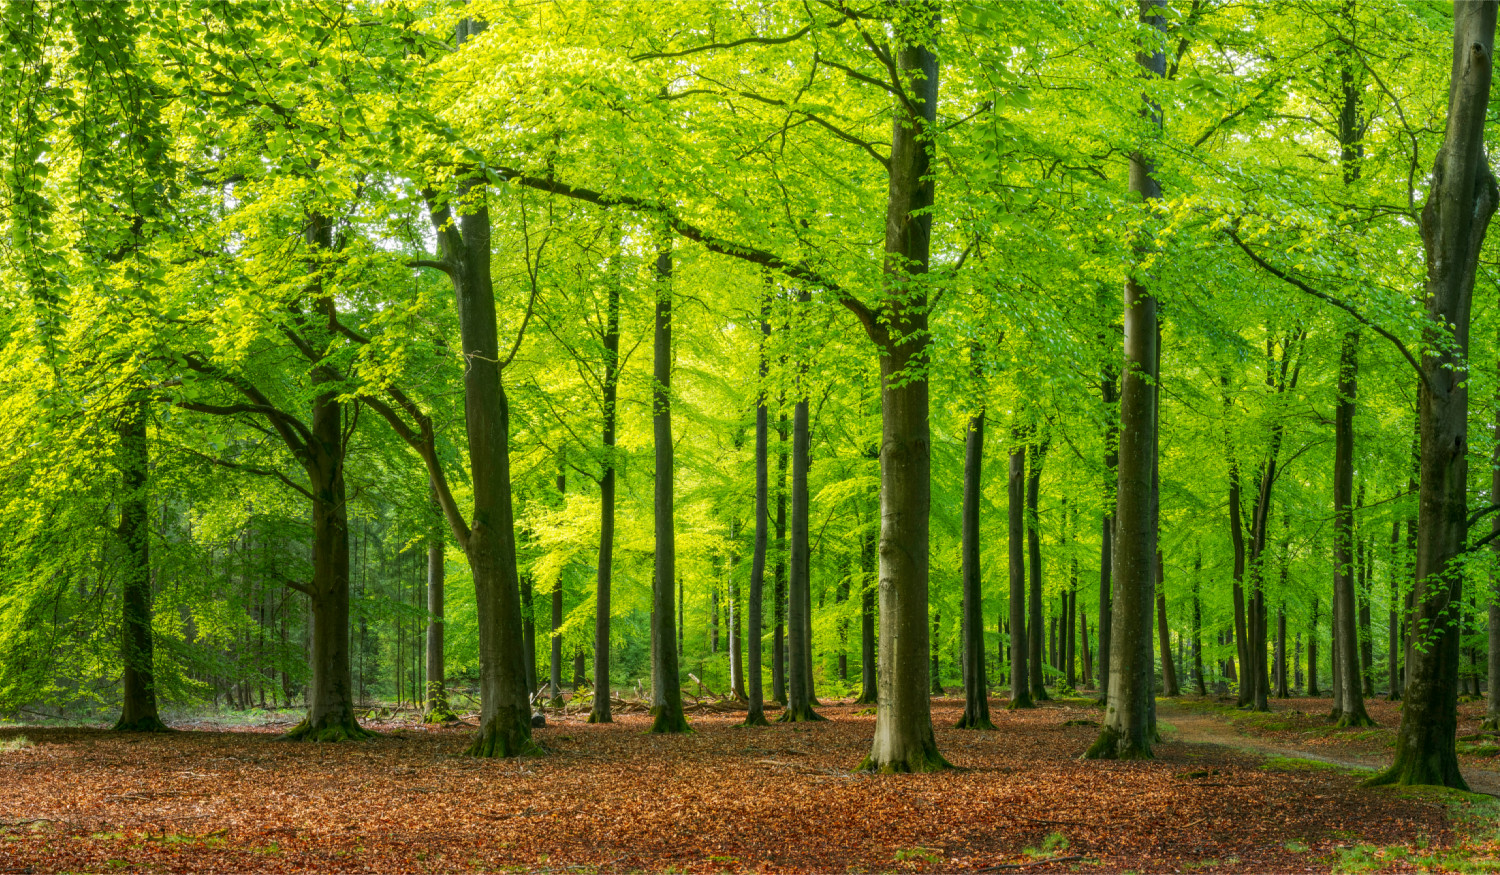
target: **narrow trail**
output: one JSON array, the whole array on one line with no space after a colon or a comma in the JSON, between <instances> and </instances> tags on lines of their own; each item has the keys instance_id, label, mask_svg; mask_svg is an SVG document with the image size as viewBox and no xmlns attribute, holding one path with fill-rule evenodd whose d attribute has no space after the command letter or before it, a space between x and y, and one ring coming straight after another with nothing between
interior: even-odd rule
<instances>
[{"instance_id":1,"label":"narrow trail","mask_svg":"<svg viewBox=\"0 0 1500 875\"><path fill-rule=\"evenodd\" d=\"M1373 771L1389 766L1390 759L1349 748L1310 747L1239 734L1231 725L1211 714L1182 707L1169 702L1158 701L1158 716L1176 730L1168 734L1169 741L1202 744L1213 744L1268 757L1288 757L1315 761L1338 767ZM1500 797L1500 771L1466 765L1460 769L1471 791Z\"/></svg>"}]
</instances>

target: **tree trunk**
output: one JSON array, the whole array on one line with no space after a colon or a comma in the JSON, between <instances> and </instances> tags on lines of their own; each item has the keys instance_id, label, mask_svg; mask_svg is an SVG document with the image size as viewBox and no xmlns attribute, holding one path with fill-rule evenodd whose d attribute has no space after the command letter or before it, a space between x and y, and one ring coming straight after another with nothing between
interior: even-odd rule
<instances>
[{"instance_id":1,"label":"tree trunk","mask_svg":"<svg viewBox=\"0 0 1500 875\"><path fill-rule=\"evenodd\" d=\"M605 332L603 336L604 358L604 375L602 383L602 421L601 425L602 467L600 482L600 536L596 584L596 606L594 652L594 695L589 718L590 723L612 723L611 701L610 656L612 579L615 528L616 466L615 453L619 370L621 284L620 269L612 269L608 291ZM618 237L612 248L611 261L622 259Z\"/></svg>"},{"instance_id":2,"label":"tree trunk","mask_svg":"<svg viewBox=\"0 0 1500 875\"><path fill-rule=\"evenodd\" d=\"M653 432L655 459L654 513L655 539L652 626L653 733L678 733L688 731L681 698L673 598L676 579L673 484L674 470L670 401L670 385L673 360L672 345L672 252L665 245L658 253L656 263L656 310L654 334Z\"/></svg>"},{"instance_id":3,"label":"tree trunk","mask_svg":"<svg viewBox=\"0 0 1500 875\"><path fill-rule=\"evenodd\" d=\"M122 711L113 729L123 731L168 731L158 713L155 683L152 619L149 507L149 406L145 400L136 399L128 402L118 427L121 480L119 537L127 557L122 572Z\"/></svg>"},{"instance_id":4,"label":"tree trunk","mask_svg":"<svg viewBox=\"0 0 1500 875\"><path fill-rule=\"evenodd\" d=\"M1336 695L1336 726L1374 726L1366 711L1361 691L1355 586L1358 569L1354 567L1353 488L1354 421L1357 389L1357 366L1358 332L1351 330L1345 333L1341 352L1337 407L1335 413L1334 530L1334 642L1336 661L1334 682Z\"/></svg>"},{"instance_id":5,"label":"tree trunk","mask_svg":"<svg viewBox=\"0 0 1500 875\"><path fill-rule=\"evenodd\" d=\"M903 11L917 20L895 22L898 46L893 54L900 81L908 83L906 98L895 100L885 230L885 289L880 318L867 326L880 349L882 391L879 691L875 732L870 754L860 767L883 772L925 772L949 767L938 751L931 723L927 673L929 581L930 441L928 300L923 283L912 279L928 269L934 192L930 151L936 122L938 71L936 54L902 32L926 35L936 23L935 7L915 3Z\"/></svg>"},{"instance_id":6,"label":"tree trunk","mask_svg":"<svg viewBox=\"0 0 1500 875\"><path fill-rule=\"evenodd\" d=\"M435 723L449 722L457 719L450 706L446 691L445 655L444 648L445 547L439 520L435 519L433 529L428 538L426 561L426 585L427 607L425 676L426 692L424 722ZM432 510L438 512L435 490L430 484Z\"/></svg>"},{"instance_id":7,"label":"tree trunk","mask_svg":"<svg viewBox=\"0 0 1500 875\"><path fill-rule=\"evenodd\" d=\"M1193 612L1192 643L1193 664L1192 675L1198 696L1206 696L1207 692L1202 655L1202 618L1200 594L1200 581L1202 569L1202 554L1200 549L1195 556L1192 595Z\"/></svg>"},{"instance_id":8,"label":"tree trunk","mask_svg":"<svg viewBox=\"0 0 1500 875\"><path fill-rule=\"evenodd\" d=\"M877 681L876 622L876 538L873 524L868 524L862 535L861 556L862 583L861 589L861 693L855 704L876 704L878 697Z\"/></svg>"},{"instance_id":9,"label":"tree trunk","mask_svg":"<svg viewBox=\"0 0 1500 875\"><path fill-rule=\"evenodd\" d=\"M1043 579L1039 539L1039 526L1038 515L1040 482L1043 464L1050 438L1029 445L1027 455L1028 467L1026 485L1026 513L1029 584L1028 601L1028 665L1031 697L1036 702L1051 700L1045 685L1043 665L1045 627L1043 623L1042 591Z\"/></svg>"},{"instance_id":10,"label":"tree trunk","mask_svg":"<svg viewBox=\"0 0 1500 875\"><path fill-rule=\"evenodd\" d=\"M1030 690L1028 665L1027 602L1025 519L1025 430L1017 425L1011 432L1015 442L1009 457L1008 487L1009 615L1010 661L1009 671L1011 692L1009 709L1036 707Z\"/></svg>"},{"instance_id":11,"label":"tree trunk","mask_svg":"<svg viewBox=\"0 0 1500 875\"><path fill-rule=\"evenodd\" d=\"M554 707L562 707L565 703L562 695L563 645L561 630L563 619L563 606L562 579L560 574L555 581L550 596L549 673L549 704ZM557 490L562 501L566 502L566 482L565 475L559 471L556 482Z\"/></svg>"},{"instance_id":12,"label":"tree trunk","mask_svg":"<svg viewBox=\"0 0 1500 875\"><path fill-rule=\"evenodd\" d=\"M1496 594L1496 574L1491 572L1491 599L1488 611L1487 641L1488 645L1488 698L1486 714L1481 730L1500 731L1500 595ZM1500 403L1497 403L1493 433L1495 441L1491 457L1491 475L1490 504L1500 504ZM1391 601L1391 632L1390 659L1393 696L1396 688L1395 641L1397 589L1393 575ZM1491 519L1491 550L1500 558L1500 512ZM1497 401L1500 401L1500 387L1496 387ZM1393 528L1393 545L1396 536Z\"/></svg>"},{"instance_id":13,"label":"tree trunk","mask_svg":"<svg viewBox=\"0 0 1500 875\"><path fill-rule=\"evenodd\" d=\"M762 299L760 328L761 338L758 353L758 384L755 430L755 518L754 541L748 599L747 640L749 644L748 661L748 710L745 726L769 725L765 716L762 684L763 616L762 606L769 525L768 417L766 384L769 371L766 348L770 335L769 313L770 297L768 292Z\"/></svg>"},{"instance_id":14,"label":"tree trunk","mask_svg":"<svg viewBox=\"0 0 1500 875\"><path fill-rule=\"evenodd\" d=\"M1454 563L1466 542L1467 364L1471 300L1478 257L1498 196L1484 150L1484 123L1489 102L1496 10L1495 0L1456 3L1454 22L1454 50L1445 141L1435 160L1430 191L1422 214L1421 229L1427 257L1428 330L1424 342L1420 391L1421 467L1414 631L1423 644L1412 653L1394 764L1370 783L1435 784L1467 790L1458 768L1455 748L1459 635L1450 606L1462 603L1461 577Z\"/></svg>"},{"instance_id":15,"label":"tree trunk","mask_svg":"<svg viewBox=\"0 0 1500 875\"><path fill-rule=\"evenodd\" d=\"M1151 617L1154 599L1153 562L1157 544L1153 503L1153 479L1157 449L1157 414L1154 395L1158 357L1157 301L1134 273L1127 278L1124 295L1124 367L1120 405L1120 435L1116 515L1116 538L1112 569L1117 585L1113 600L1109 685L1106 713L1100 735L1084 756L1090 759L1151 759L1154 705L1151 641ZM1130 189L1147 201L1161 198L1160 186L1152 177L1152 162L1138 150L1130 156ZM1140 0L1140 21L1160 32L1166 31L1165 0ZM1136 55L1146 77L1159 78L1165 75L1165 52L1159 48ZM1160 109L1146 96L1142 114L1155 129L1160 129ZM1144 243L1137 241L1137 259L1145 258Z\"/></svg>"},{"instance_id":16,"label":"tree trunk","mask_svg":"<svg viewBox=\"0 0 1500 875\"><path fill-rule=\"evenodd\" d=\"M731 519L730 530L731 550L727 583L726 616L728 632L728 642L730 677L730 695L738 701L747 701L744 673L743 644L741 621L740 594L735 582L735 574L739 560L737 541L739 534L739 524L737 519Z\"/></svg>"},{"instance_id":17,"label":"tree trunk","mask_svg":"<svg viewBox=\"0 0 1500 875\"><path fill-rule=\"evenodd\" d=\"M1318 634L1318 619L1319 601L1318 596L1314 594L1311 610L1311 617L1308 638L1307 696L1316 697L1321 695L1318 684L1318 650L1317 646Z\"/></svg>"},{"instance_id":18,"label":"tree trunk","mask_svg":"<svg viewBox=\"0 0 1500 875\"><path fill-rule=\"evenodd\" d=\"M1159 648L1163 679L1163 695L1167 697L1178 697L1180 693L1173 658L1167 614L1167 604L1165 594L1163 561L1159 550L1156 559L1156 606L1158 621Z\"/></svg>"},{"instance_id":19,"label":"tree trunk","mask_svg":"<svg viewBox=\"0 0 1500 875\"><path fill-rule=\"evenodd\" d=\"M787 630L789 662L787 672L789 699L778 722L816 721L823 719L812 708L811 643L809 634L810 600L810 556L808 475L810 464L810 440L809 407L805 386L806 368L805 361L798 369L797 399L793 407L792 440L791 521L789 555ZM809 299L810 291L804 289L798 299L805 304Z\"/></svg>"},{"instance_id":20,"label":"tree trunk","mask_svg":"<svg viewBox=\"0 0 1500 875\"><path fill-rule=\"evenodd\" d=\"M786 666L787 658L785 647L787 590L786 585L786 475L789 452L787 447L788 425L787 418L783 412L778 421L779 448L778 453L776 533L777 541L777 554L774 577L773 598L774 623L773 646L773 699L784 706L787 702Z\"/></svg>"}]
</instances>

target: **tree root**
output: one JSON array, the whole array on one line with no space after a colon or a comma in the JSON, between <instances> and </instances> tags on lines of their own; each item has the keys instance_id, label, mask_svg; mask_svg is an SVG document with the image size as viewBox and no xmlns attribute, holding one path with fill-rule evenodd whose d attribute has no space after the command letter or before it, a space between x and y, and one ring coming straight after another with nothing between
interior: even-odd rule
<instances>
[{"instance_id":1,"label":"tree root","mask_svg":"<svg viewBox=\"0 0 1500 875\"><path fill-rule=\"evenodd\" d=\"M925 749L917 755L906 759L877 762L872 755L865 758L854 771L879 774L883 775L929 773L948 770L955 768L934 748Z\"/></svg>"},{"instance_id":2,"label":"tree root","mask_svg":"<svg viewBox=\"0 0 1500 875\"><path fill-rule=\"evenodd\" d=\"M676 708L659 708L655 709L654 719L650 732L654 734L684 734L692 731L680 706Z\"/></svg>"},{"instance_id":3,"label":"tree root","mask_svg":"<svg viewBox=\"0 0 1500 875\"><path fill-rule=\"evenodd\" d=\"M1128 740L1125 734L1110 726L1104 726L1100 735L1082 758L1086 760L1102 759L1107 760L1147 760L1156 758L1147 740Z\"/></svg>"},{"instance_id":4,"label":"tree root","mask_svg":"<svg viewBox=\"0 0 1500 875\"><path fill-rule=\"evenodd\" d=\"M341 720L330 720L315 726L306 718L278 739L289 741L308 741L322 743L335 743L347 741L362 741L378 737L378 733L364 728L351 716Z\"/></svg>"},{"instance_id":5,"label":"tree root","mask_svg":"<svg viewBox=\"0 0 1500 875\"><path fill-rule=\"evenodd\" d=\"M530 734L530 719L528 715L524 723L519 726L511 726L509 731L504 731L500 725L503 721L497 718L492 719L486 726L482 727L475 740L464 752L465 756L485 758L508 758L522 756L540 756L545 754L545 750L533 740Z\"/></svg>"},{"instance_id":6,"label":"tree root","mask_svg":"<svg viewBox=\"0 0 1500 875\"><path fill-rule=\"evenodd\" d=\"M112 731L127 732L153 732L162 733L175 731L163 723L156 714L151 714L127 723L123 715L112 728Z\"/></svg>"},{"instance_id":7,"label":"tree root","mask_svg":"<svg viewBox=\"0 0 1500 875\"><path fill-rule=\"evenodd\" d=\"M787 707L777 719L776 723L815 722L826 721L827 718L813 710L812 704L810 704L802 708Z\"/></svg>"}]
</instances>

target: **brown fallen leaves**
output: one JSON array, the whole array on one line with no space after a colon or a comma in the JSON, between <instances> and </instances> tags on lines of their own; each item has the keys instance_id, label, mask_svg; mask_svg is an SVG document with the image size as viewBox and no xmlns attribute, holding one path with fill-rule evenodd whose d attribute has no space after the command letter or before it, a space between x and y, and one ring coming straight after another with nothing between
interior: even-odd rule
<instances>
[{"instance_id":1,"label":"brown fallen leaves","mask_svg":"<svg viewBox=\"0 0 1500 875\"><path fill-rule=\"evenodd\" d=\"M119 735L97 730L26 729L35 746L0 753L0 873L123 870L152 872L319 871L431 872L517 870L586 872L853 871L1328 871L1340 847L1354 844L1443 846L1453 839L1440 804L1357 788L1357 777L1335 771L1267 771L1250 758L1207 745L1164 743L1152 763L1095 763L1078 761L1097 729L1063 723L1097 717L1097 711L1077 701L1026 712L992 711L1001 732L948 730L961 714L961 702L939 699L933 706L940 749L965 770L933 775L876 777L848 771L866 754L875 719L849 704L822 707L830 721L746 729L735 726L741 714L698 716L688 737L646 735L649 717L626 713L613 725L588 725L576 716L553 720L536 734L554 753L520 761L481 761L460 757L469 729L382 726L379 740L333 746L275 741L273 731Z\"/></svg>"}]
</instances>

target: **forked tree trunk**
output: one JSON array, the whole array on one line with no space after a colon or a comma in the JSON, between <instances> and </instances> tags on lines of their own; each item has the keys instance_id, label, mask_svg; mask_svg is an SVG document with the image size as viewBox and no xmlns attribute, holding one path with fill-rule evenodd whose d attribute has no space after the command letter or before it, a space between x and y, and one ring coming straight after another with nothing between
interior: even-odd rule
<instances>
[{"instance_id":1,"label":"forked tree trunk","mask_svg":"<svg viewBox=\"0 0 1500 875\"><path fill-rule=\"evenodd\" d=\"M655 535L652 626L653 733L679 733L688 731L681 695L673 600L676 577L673 482L674 478L673 443L670 406L670 386L672 366L672 253L668 246L658 252L656 263L656 306L654 336L653 430L655 461L654 514Z\"/></svg>"},{"instance_id":2,"label":"forked tree trunk","mask_svg":"<svg viewBox=\"0 0 1500 875\"><path fill-rule=\"evenodd\" d=\"M133 399L127 402L119 425L121 486L119 536L126 558L122 566L122 713L113 729L123 731L167 731L158 713L153 648L149 508L149 407L145 400Z\"/></svg>"},{"instance_id":3,"label":"forked tree trunk","mask_svg":"<svg viewBox=\"0 0 1500 875\"><path fill-rule=\"evenodd\" d=\"M1113 602L1108 700L1101 734L1084 756L1090 759L1150 759L1154 717L1151 624L1154 597L1153 563L1157 542L1153 501L1153 479L1157 449L1157 414L1154 396L1158 344L1157 302L1134 273L1127 278L1124 296L1124 368L1120 406L1121 434L1113 574L1116 582ZM1139 150L1130 157L1130 189L1148 200L1161 198L1160 185L1152 178L1152 162ZM1161 32L1166 31L1165 0L1140 0L1140 22ZM1138 60L1146 77L1161 78L1165 73L1165 52L1159 48L1138 53ZM1153 127L1160 127L1160 109L1146 97L1143 114Z\"/></svg>"},{"instance_id":4,"label":"forked tree trunk","mask_svg":"<svg viewBox=\"0 0 1500 875\"><path fill-rule=\"evenodd\" d=\"M1462 604L1461 576L1454 562L1464 548L1467 525L1467 364L1471 301L1477 261L1498 196L1484 149L1484 128L1490 93L1496 11L1496 0L1461 0L1454 12L1454 51L1444 145L1437 155L1421 224L1427 266L1428 330L1425 338L1420 391L1421 468L1414 631L1422 646L1413 648L1393 765L1370 783L1435 784L1467 790L1456 760L1456 719L1459 636L1452 605Z\"/></svg>"}]
</instances>

